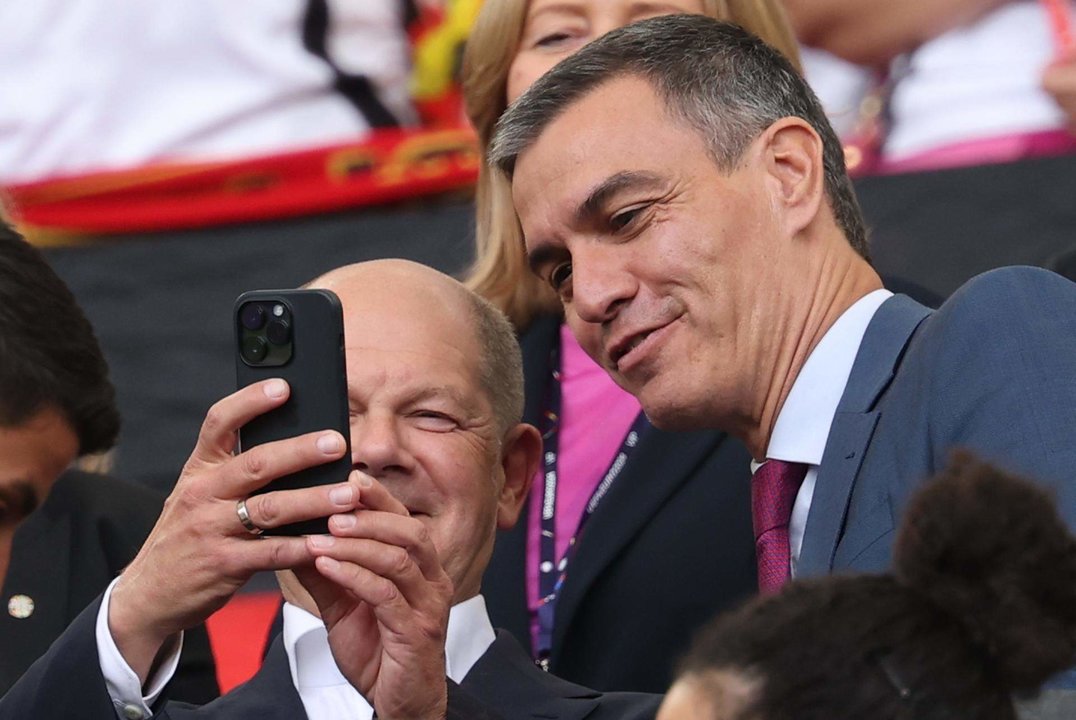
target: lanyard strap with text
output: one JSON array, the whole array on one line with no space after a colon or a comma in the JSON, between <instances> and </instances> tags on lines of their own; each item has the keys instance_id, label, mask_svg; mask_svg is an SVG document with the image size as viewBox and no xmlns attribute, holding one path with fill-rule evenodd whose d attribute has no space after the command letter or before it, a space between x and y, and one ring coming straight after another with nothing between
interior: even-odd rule
<instances>
[{"instance_id":1,"label":"lanyard strap with text","mask_svg":"<svg viewBox=\"0 0 1076 720\"><path fill-rule=\"evenodd\" d=\"M543 491L540 528L541 532L540 542L537 659L540 665L547 668L552 641L554 613L558 595L566 577L568 566L583 528L624 468L643 431L650 426L644 413L640 412L605 473L589 499L574 535L570 539L564 556L557 561L556 554L556 498L558 475L558 437L561 406L561 374L559 352L556 348L551 354L552 379L545 419L543 465Z\"/></svg>"}]
</instances>

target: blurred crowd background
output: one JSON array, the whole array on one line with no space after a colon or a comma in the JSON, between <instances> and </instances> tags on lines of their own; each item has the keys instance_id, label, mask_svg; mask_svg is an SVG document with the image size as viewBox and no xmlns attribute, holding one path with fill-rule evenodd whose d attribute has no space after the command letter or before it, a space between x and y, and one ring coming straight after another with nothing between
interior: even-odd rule
<instances>
[{"instance_id":1,"label":"blurred crowd background","mask_svg":"<svg viewBox=\"0 0 1076 720\"><path fill-rule=\"evenodd\" d=\"M86 0L77 4L40 0L0 6L5 38L0 47L0 184L6 214L47 256L90 317L107 356L124 421L118 446L103 462L114 474L168 491L191 447L207 407L235 388L231 304L246 289L294 287L338 265L380 257L405 257L460 275L474 260L473 194L480 161L475 132L466 120L459 78L464 46L482 0ZM913 0L785 0L807 76L847 144L846 155L870 229L873 261L892 287L937 303L970 277L995 266L1037 264L1076 278L1076 55L1070 24L1074 3L1031 0L954 0L929 11Z\"/></svg>"},{"instance_id":2,"label":"blurred crowd background","mask_svg":"<svg viewBox=\"0 0 1076 720\"><path fill-rule=\"evenodd\" d=\"M245 289L297 285L334 266L374 257L407 256L452 273L462 273L474 257L472 191L480 162L458 84L463 47L482 0L296 0L171 3L95 0L72 7L56 1L5 5L0 14L8 33L0 49L0 176L7 213L33 242L41 244L98 329L119 391L125 428L111 464L123 476L168 490L206 407L234 386L229 329L230 303ZM1076 166L1071 118L1075 79L1052 95L1042 85L1050 67L1076 71L1076 58L1065 19L1072 3L988 0L941 3L948 10L927 12L911 2L785 0L785 7L800 38L805 72L844 139L871 234L873 260L892 285L926 299L942 299L967 278L995 266L1023 263L1076 273ZM991 138L1031 137L1022 143Z\"/></svg>"}]
</instances>

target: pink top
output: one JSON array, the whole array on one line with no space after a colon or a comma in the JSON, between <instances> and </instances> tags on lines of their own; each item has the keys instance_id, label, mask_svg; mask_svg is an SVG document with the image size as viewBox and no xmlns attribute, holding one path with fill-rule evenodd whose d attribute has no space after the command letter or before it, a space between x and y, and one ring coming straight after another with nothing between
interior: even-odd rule
<instances>
[{"instance_id":1,"label":"pink top","mask_svg":"<svg viewBox=\"0 0 1076 720\"><path fill-rule=\"evenodd\" d=\"M1011 162L1033 158L1076 154L1076 136L1063 129L1057 129L985 138L955 143L897 160L882 160L878 172L882 174L902 173Z\"/></svg>"},{"instance_id":2,"label":"pink top","mask_svg":"<svg viewBox=\"0 0 1076 720\"><path fill-rule=\"evenodd\" d=\"M561 351L561 412L558 439L558 478L555 510L556 552L558 560L563 557L582 517L585 506L610 465L641 409L637 400L614 383L604 370L587 356L567 327L563 324L560 329ZM539 591L540 519L544 488L543 472L540 468L532 485L528 523L526 566L526 588L531 621L532 643L536 645L538 628L537 613Z\"/></svg>"}]
</instances>

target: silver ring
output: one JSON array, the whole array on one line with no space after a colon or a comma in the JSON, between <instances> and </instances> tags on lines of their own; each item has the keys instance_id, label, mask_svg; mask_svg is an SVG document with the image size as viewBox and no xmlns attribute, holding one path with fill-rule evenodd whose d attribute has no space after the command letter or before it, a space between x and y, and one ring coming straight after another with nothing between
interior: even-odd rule
<instances>
[{"instance_id":1,"label":"silver ring","mask_svg":"<svg viewBox=\"0 0 1076 720\"><path fill-rule=\"evenodd\" d=\"M236 504L236 513L243 527L251 534L256 536L260 535L264 532L263 528L258 527L252 520L247 509L245 499L239 499Z\"/></svg>"}]
</instances>

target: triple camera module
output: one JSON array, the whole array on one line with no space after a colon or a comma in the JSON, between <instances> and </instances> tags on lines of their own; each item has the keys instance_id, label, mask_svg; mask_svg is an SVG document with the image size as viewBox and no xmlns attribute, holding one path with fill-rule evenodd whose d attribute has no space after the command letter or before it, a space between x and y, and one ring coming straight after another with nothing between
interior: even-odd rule
<instances>
[{"instance_id":1,"label":"triple camera module","mask_svg":"<svg viewBox=\"0 0 1076 720\"><path fill-rule=\"evenodd\" d=\"M249 301L240 308L238 315L240 336L240 355L247 364L257 366L277 366L285 364L292 356L292 335L291 312L287 305L281 301Z\"/></svg>"}]
</instances>

